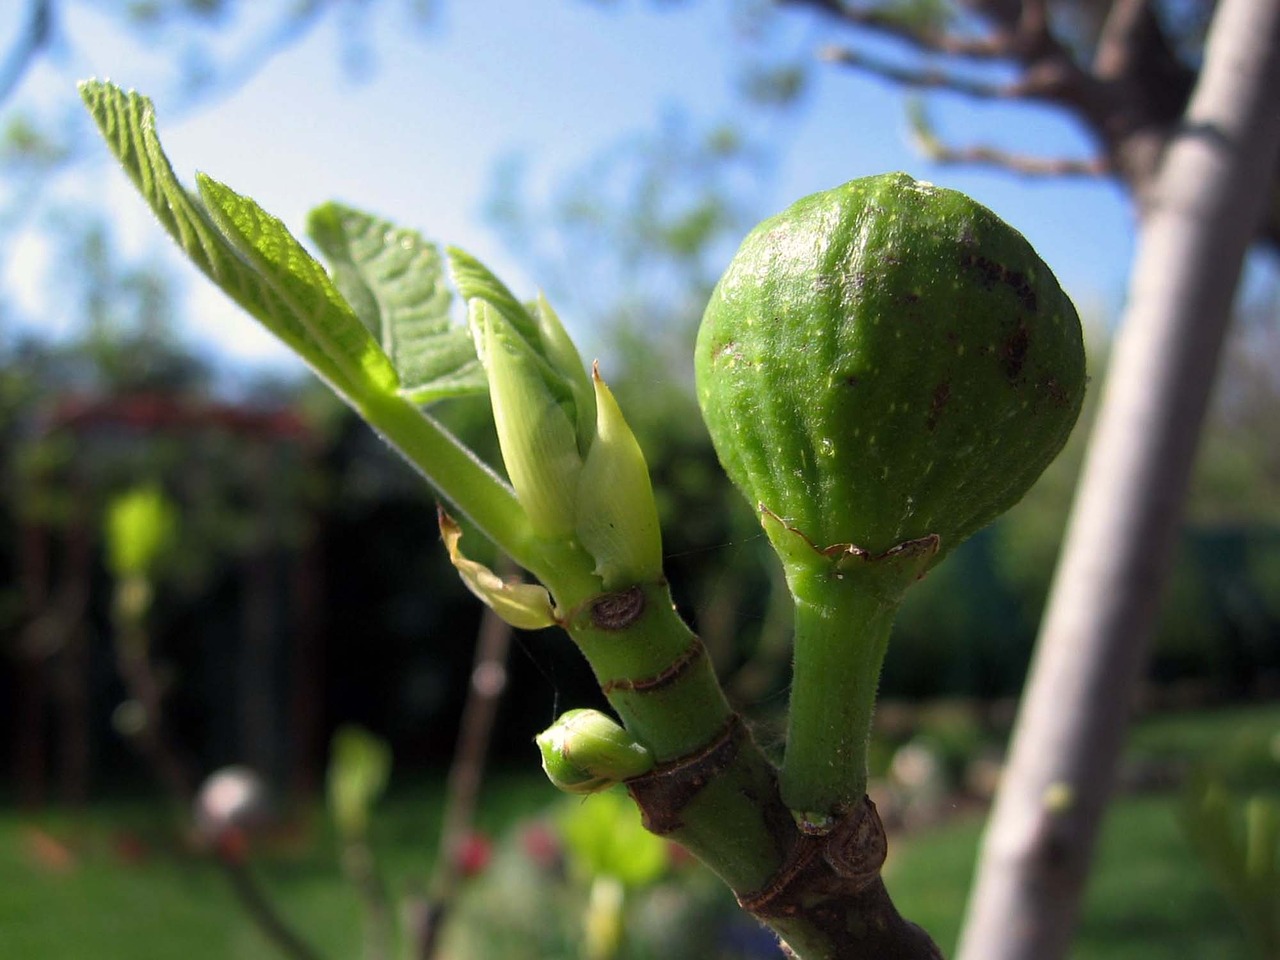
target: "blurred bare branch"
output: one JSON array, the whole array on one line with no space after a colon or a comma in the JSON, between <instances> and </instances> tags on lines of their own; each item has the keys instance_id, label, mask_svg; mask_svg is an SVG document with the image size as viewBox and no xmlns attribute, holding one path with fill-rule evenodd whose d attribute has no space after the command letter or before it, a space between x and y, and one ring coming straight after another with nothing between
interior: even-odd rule
<instances>
[{"instance_id":1,"label":"blurred bare branch","mask_svg":"<svg viewBox=\"0 0 1280 960\"><path fill-rule=\"evenodd\" d=\"M908 105L908 116L912 137L917 147L933 162L944 165L959 165L993 167L1019 176L1032 177L1104 177L1112 173L1105 155L1091 158L1045 157L1014 153L992 146L979 144L964 146L950 145L941 139L932 125L923 104L916 101Z\"/></svg>"},{"instance_id":2,"label":"blurred bare branch","mask_svg":"<svg viewBox=\"0 0 1280 960\"><path fill-rule=\"evenodd\" d=\"M1202 43L1194 17L1182 16L1153 0L1103 0L1085 7L1059 0L942 0L936 3L902 3L889 0L779 0L784 5L814 9L847 34L822 48L821 57L909 89L938 91L991 101L1028 100L1073 117L1097 145L1098 157L1081 160L1040 159L1015 150L985 146L951 147L936 140L916 138L934 162L992 167L1028 176L1111 176L1123 182L1139 211L1145 209L1164 151L1175 134L1200 70L1199 53ZM1280 174L1277 170L1257 237L1274 249L1280 249ZM897 40L906 48L891 57L861 49L857 36ZM1013 70L1012 78L968 75L957 66L965 60Z\"/></svg>"}]
</instances>

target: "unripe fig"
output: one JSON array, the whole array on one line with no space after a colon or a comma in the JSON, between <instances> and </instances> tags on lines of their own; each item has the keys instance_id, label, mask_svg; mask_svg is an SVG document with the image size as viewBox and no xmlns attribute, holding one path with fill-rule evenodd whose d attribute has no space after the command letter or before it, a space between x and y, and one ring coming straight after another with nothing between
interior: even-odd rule
<instances>
[{"instance_id":1,"label":"unripe fig","mask_svg":"<svg viewBox=\"0 0 1280 960\"><path fill-rule=\"evenodd\" d=\"M711 296L696 343L698 397L719 457L735 485L763 512L766 530L786 561L800 541L829 558L841 551L872 559L911 541L930 543L928 566L1020 499L1065 443L1080 409L1086 382L1079 316L1046 265L1019 233L967 196L896 173L866 178L803 199L750 232Z\"/></svg>"}]
</instances>

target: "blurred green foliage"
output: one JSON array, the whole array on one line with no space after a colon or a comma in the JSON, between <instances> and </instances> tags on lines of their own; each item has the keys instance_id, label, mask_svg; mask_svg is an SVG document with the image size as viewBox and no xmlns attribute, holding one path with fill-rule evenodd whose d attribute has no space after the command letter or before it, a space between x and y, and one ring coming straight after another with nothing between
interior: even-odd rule
<instances>
[{"instance_id":1,"label":"blurred green foliage","mask_svg":"<svg viewBox=\"0 0 1280 960\"><path fill-rule=\"evenodd\" d=\"M108 502L105 509L106 568L116 578L149 578L153 570L178 545L179 525L177 508L156 485L143 485L125 491Z\"/></svg>"},{"instance_id":2,"label":"blurred green foliage","mask_svg":"<svg viewBox=\"0 0 1280 960\"><path fill-rule=\"evenodd\" d=\"M327 792L329 811L341 836L350 840L363 839L367 834L373 806L387 790L392 766L391 750L384 740L355 725L345 725L339 728L332 739L327 777Z\"/></svg>"},{"instance_id":3,"label":"blurred green foliage","mask_svg":"<svg viewBox=\"0 0 1280 960\"><path fill-rule=\"evenodd\" d=\"M57 810L32 816L0 812L0 918L4 947L21 956L137 960L180 956L194 960L275 956L236 906L221 879L193 860L152 804L116 801L72 815ZM1166 793L1120 797L1107 818L1073 956L1080 960L1251 960L1250 945L1180 827L1184 798ZM513 960L579 957L590 876L569 871L563 827L603 797L550 799L543 776L526 763L518 775L496 772L483 795L476 827L496 839L496 853L485 871L469 881L447 938L451 957ZM626 960L738 960L769 957L768 939L743 918L722 886L698 867L673 859L628 901ZM287 831L265 840L255 869L287 915L339 957L359 952L359 904L334 867L341 843L327 818L312 810ZM1274 792L1280 767L1268 750L1280 729L1280 710L1268 704L1221 711L1189 712L1138 723L1128 762L1145 766L1155 756L1184 770L1212 762L1215 773L1234 789L1246 778L1266 774ZM962 814L945 824L894 839L886 878L896 899L947 946L955 942L982 825L981 817ZM428 784L397 777L370 826L369 841L377 848L391 891L409 890L428 868L432 845L422 843L442 818L443 788L439 778ZM941 731L958 714L945 709L925 726Z\"/></svg>"},{"instance_id":4,"label":"blurred green foliage","mask_svg":"<svg viewBox=\"0 0 1280 960\"><path fill-rule=\"evenodd\" d=\"M1182 822L1188 838L1207 866L1256 948L1259 960L1273 960L1280 955L1280 796L1255 795L1241 801L1233 797L1221 780L1202 775L1191 780L1187 788Z\"/></svg>"},{"instance_id":5,"label":"blurred green foliage","mask_svg":"<svg viewBox=\"0 0 1280 960\"><path fill-rule=\"evenodd\" d=\"M668 865L668 843L643 829L638 810L619 788L595 795L589 802L579 801L571 807L566 806L559 822L559 829L564 841L570 869L584 877L592 878L602 875L616 878L629 888L638 889L655 882Z\"/></svg>"}]
</instances>

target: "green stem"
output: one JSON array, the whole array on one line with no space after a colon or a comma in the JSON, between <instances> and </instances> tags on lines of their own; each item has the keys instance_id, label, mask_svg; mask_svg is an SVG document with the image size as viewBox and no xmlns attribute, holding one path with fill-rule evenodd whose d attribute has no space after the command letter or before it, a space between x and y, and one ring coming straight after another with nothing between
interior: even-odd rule
<instances>
[{"instance_id":1,"label":"green stem","mask_svg":"<svg viewBox=\"0 0 1280 960\"><path fill-rule=\"evenodd\" d=\"M784 863L794 828L778 799L774 771L727 703L705 649L675 610L665 581L587 598L574 607L564 625L591 665L604 693L630 733L653 753L658 763L653 772L627 782L652 831L683 844L740 893L750 893L766 885Z\"/></svg>"},{"instance_id":2,"label":"green stem","mask_svg":"<svg viewBox=\"0 0 1280 960\"><path fill-rule=\"evenodd\" d=\"M604 692L630 732L653 753L659 763L681 757L707 744L722 731L732 713L701 642L677 614L666 583L640 585L618 593L597 595L577 604L565 624L568 632L588 660Z\"/></svg>"},{"instance_id":3,"label":"green stem","mask_svg":"<svg viewBox=\"0 0 1280 960\"><path fill-rule=\"evenodd\" d=\"M549 587L562 604L599 593L600 581L593 573L594 561L574 541L549 541L536 536L512 488L494 471L430 415L397 395L371 393L347 398L352 407L454 507L511 558Z\"/></svg>"},{"instance_id":4,"label":"green stem","mask_svg":"<svg viewBox=\"0 0 1280 960\"><path fill-rule=\"evenodd\" d=\"M418 470L435 489L488 537L519 562L530 550L533 538L523 511L509 485L493 470L428 414L399 396L372 393L349 397L349 402L377 433Z\"/></svg>"},{"instance_id":5,"label":"green stem","mask_svg":"<svg viewBox=\"0 0 1280 960\"><path fill-rule=\"evenodd\" d=\"M795 602L795 653L787 743L780 779L783 801L817 831L855 806L866 793L868 744L880 671L898 602L871 590L857 567L838 575L828 572L791 578Z\"/></svg>"},{"instance_id":6,"label":"green stem","mask_svg":"<svg viewBox=\"0 0 1280 960\"><path fill-rule=\"evenodd\" d=\"M653 770L624 782L652 832L676 841L698 857L730 886L743 906L785 938L795 957L805 960L942 960L927 936L897 915L878 876L885 849L883 829L869 802L845 808L846 817L829 836L803 835L779 793L777 773L727 704L702 645L674 611L665 582L592 597L578 605L564 624L591 664L607 696L631 733L659 759ZM866 594L842 590L837 595L846 600ZM866 717L875 683L868 683ZM893 610L883 610L886 631ZM883 567L874 578L883 583ZM865 734L858 746L865 752Z\"/></svg>"}]
</instances>

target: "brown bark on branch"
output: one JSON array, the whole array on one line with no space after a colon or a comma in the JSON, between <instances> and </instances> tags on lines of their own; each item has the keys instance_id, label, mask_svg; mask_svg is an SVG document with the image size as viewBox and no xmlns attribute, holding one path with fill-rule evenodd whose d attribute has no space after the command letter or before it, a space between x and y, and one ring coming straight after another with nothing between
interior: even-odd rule
<instances>
[{"instance_id":1,"label":"brown bark on branch","mask_svg":"<svg viewBox=\"0 0 1280 960\"><path fill-rule=\"evenodd\" d=\"M1186 115L1164 159L1143 218L1125 323L1119 336L1014 738L1010 763L988 828L959 954L960 960L1052 960L1066 955L1101 816L1110 793L1131 702L1171 558L1196 445L1244 256L1263 211L1257 199L1271 182L1280 143L1280 0L1222 0L1210 33L1203 70Z\"/></svg>"}]
</instances>

